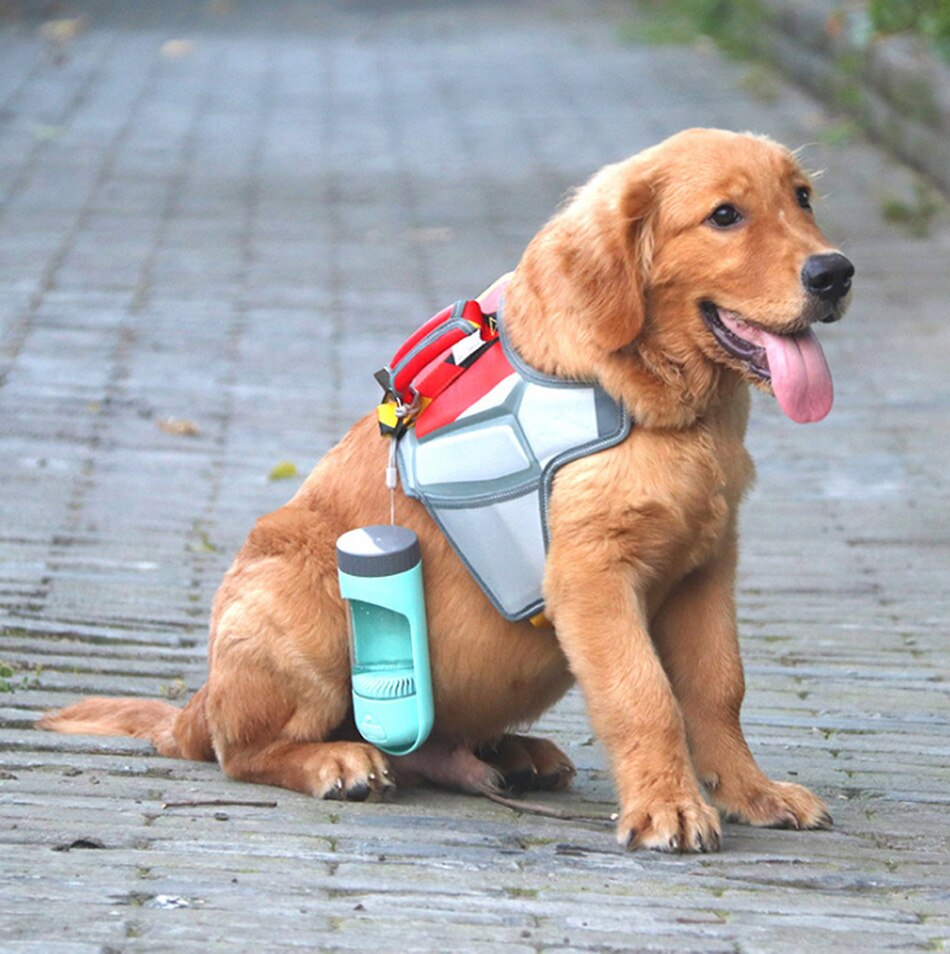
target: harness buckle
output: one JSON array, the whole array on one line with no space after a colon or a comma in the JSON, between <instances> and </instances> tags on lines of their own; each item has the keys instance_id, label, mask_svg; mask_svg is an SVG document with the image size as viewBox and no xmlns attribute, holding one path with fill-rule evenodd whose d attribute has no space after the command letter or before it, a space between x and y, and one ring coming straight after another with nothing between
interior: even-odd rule
<instances>
[{"instance_id":1,"label":"harness buckle","mask_svg":"<svg viewBox=\"0 0 950 954\"><path fill-rule=\"evenodd\" d=\"M398 440L411 425L422 406L421 395L411 390L411 399L407 402L395 390L392 383L393 375L390 368L384 367L375 373L374 377L384 390L384 399L377 407L377 417L381 434Z\"/></svg>"}]
</instances>

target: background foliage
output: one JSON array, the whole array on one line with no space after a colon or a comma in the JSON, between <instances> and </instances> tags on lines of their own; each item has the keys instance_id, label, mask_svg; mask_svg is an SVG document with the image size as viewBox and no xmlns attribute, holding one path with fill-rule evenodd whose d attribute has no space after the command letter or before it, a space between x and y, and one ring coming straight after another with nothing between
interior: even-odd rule
<instances>
[{"instance_id":1,"label":"background foliage","mask_svg":"<svg viewBox=\"0 0 950 954\"><path fill-rule=\"evenodd\" d=\"M886 33L913 30L933 40L945 58L950 59L950 0L869 0L869 12L873 25L879 32Z\"/></svg>"}]
</instances>

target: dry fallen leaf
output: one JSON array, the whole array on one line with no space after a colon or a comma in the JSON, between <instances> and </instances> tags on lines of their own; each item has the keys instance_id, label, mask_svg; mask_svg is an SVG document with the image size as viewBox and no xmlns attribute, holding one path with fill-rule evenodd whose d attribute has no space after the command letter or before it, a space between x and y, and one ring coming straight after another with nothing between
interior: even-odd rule
<instances>
[{"instance_id":1,"label":"dry fallen leaf","mask_svg":"<svg viewBox=\"0 0 950 954\"><path fill-rule=\"evenodd\" d=\"M54 19L44 22L41 27L41 35L47 40L54 43L65 44L74 39L81 33L85 25L85 21L83 17L67 18Z\"/></svg>"},{"instance_id":2,"label":"dry fallen leaf","mask_svg":"<svg viewBox=\"0 0 950 954\"><path fill-rule=\"evenodd\" d=\"M269 473L269 480L277 480L290 479L299 476L299 471L296 465L292 461L284 460L276 464Z\"/></svg>"},{"instance_id":3,"label":"dry fallen leaf","mask_svg":"<svg viewBox=\"0 0 950 954\"><path fill-rule=\"evenodd\" d=\"M191 40L179 39L172 39L163 43L160 49L161 55L168 59L179 59L188 56L193 52L194 46Z\"/></svg>"},{"instance_id":4,"label":"dry fallen leaf","mask_svg":"<svg viewBox=\"0 0 950 954\"><path fill-rule=\"evenodd\" d=\"M174 679L171 683L162 685L160 691L163 697L170 700L177 700L182 698L189 693L187 685L183 679L179 677Z\"/></svg>"},{"instance_id":5,"label":"dry fallen leaf","mask_svg":"<svg viewBox=\"0 0 950 954\"><path fill-rule=\"evenodd\" d=\"M85 27L85 17L51 19L43 23L40 29L40 34L45 42L47 55L51 62L60 66L68 60L68 49Z\"/></svg>"},{"instance_id":6,"label":"dry fallen leaf","mask_svg":"<svg viewBox=\"0 0 950 954\"><path fill-rule=\"evenodd\" d=\"M195 422L185 419L168 418L157 421L157 426L165 433L177 436L198 436L201 430Z\"/></svg>"}]
</instances>

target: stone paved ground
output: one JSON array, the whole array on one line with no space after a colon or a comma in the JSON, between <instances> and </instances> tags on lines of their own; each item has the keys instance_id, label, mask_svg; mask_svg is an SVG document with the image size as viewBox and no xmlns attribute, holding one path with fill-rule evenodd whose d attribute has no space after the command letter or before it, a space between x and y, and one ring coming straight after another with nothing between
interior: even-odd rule
<instances>
[{"instance_id":1,"label":"stone paved ground","mask_svg":"<svg viewBox=\"0 0 950 954\"><path fill-rule=\"evenodd\" d=\"M641 48L620 40L626 6L576 2L120 3L84 4L83 32L59 41L42 38L33 5L0 6L0 689L0 950L7 954L218 950L609 951L785 952L942 950L948 934L947 775L948 469L950 230L944 217L925 239L912 239L881 220L887 197L914 198L910 175L873 146L843 139L838 121L792 87L701 48ZM740 608L750 689L744 718L755 753L774 776L808 781L832 803L835 831L805 834L727 826L721 855L685 858L620 853L604 826L518 814L483 800L426 790L404 792L390 805L339 805L226 781L214 766L159 759L137 741L53 736L31 728L40 711L90 693L180 697L203 681L207 609L219 577L256 516L284 502L298 482L267 479L282 459L306 469L377 396L370 375L408 330L446 301L477 291L510 265L565 191L600 166L694 123L756 129L806 149L806 163L826 169L819 217L857 263L860 289L848 321L821 332L838 384L837 408L824 424L798 428L760 399L750 435L761 478L746 507ZM547 802L572 813L607 816L614 806L611 786L576 694L542 722L581 767L574 792ZM275 804L168 806L211 799ZM198 434L170 434L169 420L192 422Z\"/></svg>"}]
</instances>

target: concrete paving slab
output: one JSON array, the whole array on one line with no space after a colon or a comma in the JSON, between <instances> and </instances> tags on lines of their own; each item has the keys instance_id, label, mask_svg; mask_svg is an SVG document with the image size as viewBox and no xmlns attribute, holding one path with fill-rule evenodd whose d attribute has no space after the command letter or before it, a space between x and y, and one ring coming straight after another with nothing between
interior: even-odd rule
<instances>
[{"instance_id":1,"label":"concrete paving slab","mask_svg":"<svg viewBox=\"0 0 950 954\"><path fill-rule=\"evenodd\" d=\"M706 48L630 46L618 30L632 9L623 3L242 2L135 4L91 0L67 5L85 24L54 58L40 33L40 5L8 4L0 15L0 656L0 944L3 954L297 950L755 952L941 950L950 936L947 807L948 470L950 227L944 215L925 238L911 238L881 216L888 195L913 199L914 175L860 138L842 142L838 117L780 79L761 97L746 68ZM804 150L806 165L825 169L818 217L858 265L857 298L847 321L822 333L838 391L835 411L823 424L798 429L758 398L750 438L760 477L745 509L740 609L749 692L743 717L754 753L773 777L810 783L832 804L832 832L761 831L726 823L724 852L696 858L620 853L605 821L616 804L606 764L574 692L537 726L568 751L580 770L572 793L538 798L553 809L601 821L549 819L443 791L407 790L389 804L335 804L226 780L215 766L161 759L136 740L54 736L31 727L40 711L90 693L185 697L204 681L206 616L217 582L255 518L285 502L300 481L268 479L278 461L293 460L302 474L378 396L371 373L411 328L448 301L479 290L510 265L567 191L595 170L690 124L756 129ZM195 434L162 429L170 419L193 422Z\"/></svg>"}]
</instances>

